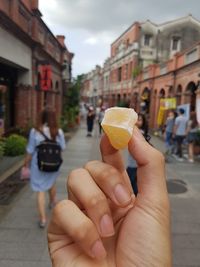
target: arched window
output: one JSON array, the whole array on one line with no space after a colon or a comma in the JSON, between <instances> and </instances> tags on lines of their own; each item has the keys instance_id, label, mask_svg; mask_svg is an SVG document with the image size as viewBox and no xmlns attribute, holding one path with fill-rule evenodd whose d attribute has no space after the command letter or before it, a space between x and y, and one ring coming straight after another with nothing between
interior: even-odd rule
<instances>
[{"instance_id":1,"label":"arched window","mask_svg":"<svg viewBox=\"0 0 200 267\"><path fill-rule=\"evenodd\" d=\"M151 93L149 88L147 87L145 87L142 93L141 98L142 107L142 111L148 114L149 114L150 110L150 106L151 96L150 92Z\"/></svg>"},{"instance_id":2,"label":"arched window","mask_svg":"<svg viewBox=\"0 0 200 267\"><path fill-rule=\"evenodd\" d=\"M161 98L165 98L165 90L163 88L160 90L159 97Z\"/></svg>"},{"instance_id":3,"label":"arched window","mask_svg":"<svg viewBox=\"0 0 200 267\"><path fill-rule=\"evenodd\" d=\"M173 97L173 91L174 91L172 86L169 86L168 92L168 96L169 98Z\"/></svg>"},{"instance_id":4,"label":"arched window","mask_svg":"<svg viewBox=\"0 0 200 267\"><path fill-rule=\"evenodd\" d=\"M190 103L190 111L195 111L196 107L196 91L197 87L195 83L193 81L189 83L186 88L186 95L188 95L188 100L189 102L187 103Z\"/></svg>"}]
</instances>

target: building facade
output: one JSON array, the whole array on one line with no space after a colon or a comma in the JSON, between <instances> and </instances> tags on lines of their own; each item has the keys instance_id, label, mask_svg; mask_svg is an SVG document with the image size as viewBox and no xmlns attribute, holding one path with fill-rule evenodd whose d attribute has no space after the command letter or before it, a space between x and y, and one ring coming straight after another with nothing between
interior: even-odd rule
<instances>
[{"instance_id":1,"label":"building facade","mask_svg":"<svg viewBox=\"0 0 200 267\"><path fill-rule=\"evenodd\" d=\"M161 99L170 98L175 98L177 106L184 104L189 104L190 108L190 111L197 111L197 105L200 105L200 102L197 101L200 97L200 42L182 52L175 55L169 60L164 63L160 64L153 64L143 69L136 79L132 94L132 106L138 111L142 110L140 105L144 102L146 110L145 111L149 116L149 121L151 128L158 128L158 122L157 122Z\"/></svg>"},{"instance_id":2,"label":"building facade","mask_svg":"<svg viewBox=\"0 0 200 267\"><path fill-rule=\"evenodd\" d=\"M128 106L131 104L138 112L145 109L150 121L150 127L157 128L157 118L160 102L160 98L171 97L176 97L178 104L189 103L192 110L196 109L196 100L198 92L198 63L200 32L200 22L189 14L188 16L172 21L157 25L148 20L143 23L135 22L121 35L111 44L111 51L110 58L106 60L102 70L104 83L103 84L103 96L104 102L109 103L109 106L120 105ZM108 79L109 83L104 80Z\"/></svg>"},{"instance_id":3,"label":"building facade","mask_svg":"<svg viewBox=\"0 0 200 267\"><path fill-rule=\"evenodd\" d=\"M7 131L11 128L16 127L24 127L35 122L37 114L46 106L50 106L56 109L58 115L61 115L63 94L70 79L71 75L71 66L73 54L68 51L64 43L64 36L54 36L42 19L42 15L38 8L38 0L2 0L0 3L0 38L1 42L0 51L0 117L1 131Z\"/></svg>"}]
</instances>

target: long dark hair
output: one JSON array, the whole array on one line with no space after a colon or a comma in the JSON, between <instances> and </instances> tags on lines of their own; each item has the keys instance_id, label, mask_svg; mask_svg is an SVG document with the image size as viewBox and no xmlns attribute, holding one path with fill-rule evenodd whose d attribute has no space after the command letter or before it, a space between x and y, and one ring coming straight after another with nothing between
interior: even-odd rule
<instances>
[{"instance_id":1,"label":"long dark hair","mask_svg":"<svg viewBox=\"0 0 200 267\"><path fill-rule=\"evenodd\" d=\"M42 111L41 112L38 117L36 126L35 128L39 131L43 130L42 129L42 127L45 123L49 127L51 136L52 139L55 140L57 135L58 135L58 124L56 114L57 113L53 110L48 108Z\"/></svg>"},{"instance_id":2,"label":"long dark hair","mask_svg":"<svg viewBox=\"0 0 200 267\"><path fill-rule=\"evenodd\" d=\"M139 113L138 116L139 117L143 118L142 119L142 124L140 128L143 132L143 134L146 140L149 141L150 140L150 136L148 134L148 123L146 117L143 113Z\"/></svg>"},{"instance_id":3,"label":"long dark hair","mask_svg":"<svg viewBox=\"0 0 200 267\"><path fill-rule=\"evenodd\" d=\"M197 119L196 112L192 112L190 113L191 127L192 129L198 126L198 123Z\"/></svg>"}]
</instances>

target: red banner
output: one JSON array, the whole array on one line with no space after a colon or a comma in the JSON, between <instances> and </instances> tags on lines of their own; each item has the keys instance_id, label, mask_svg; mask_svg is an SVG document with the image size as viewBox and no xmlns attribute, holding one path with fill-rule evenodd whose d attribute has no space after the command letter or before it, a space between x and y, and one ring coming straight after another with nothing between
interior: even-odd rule
<instances>
[{"instance_id":1,"label":"red banner","mask_svg":"<svg viewBox=\"0 0 200 267\"><path fill-rule=\"evenodd\" d=\"M40 86L41 90L47 91L51 89L52 72L52 70L51 65L41 65L39 66L40 78Z\"/></svg>"}]
</instances>

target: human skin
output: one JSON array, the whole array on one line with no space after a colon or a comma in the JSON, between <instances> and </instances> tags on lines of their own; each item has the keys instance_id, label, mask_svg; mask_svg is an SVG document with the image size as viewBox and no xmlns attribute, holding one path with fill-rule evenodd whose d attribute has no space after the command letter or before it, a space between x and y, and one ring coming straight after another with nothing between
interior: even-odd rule
<instances>
[{"instance_id":1,"label":"human skin","mask_svg":"<svg viewBox=\"0 0 200 267\"><path fill-rule=\"evenodd\" d=\"M170 212L169 201L166 186L166 182L163 156L145 141L139 130L135 128L132 139L130 141L128 147L129 151L136 160L138 165L138 193L137 198L134 197L120 152L113 148L110 144L107 137L103 136L101 143L102 162L98 161L89 162L82 168L72 171L68 178L68 200L64 200L58 203L54 209L48 229L48 242L50 255L53 267L132 267L137 266L148 267L152 266L159 267L172 267L171 250L170 225Z\"/></svg>"}]
</instances>

